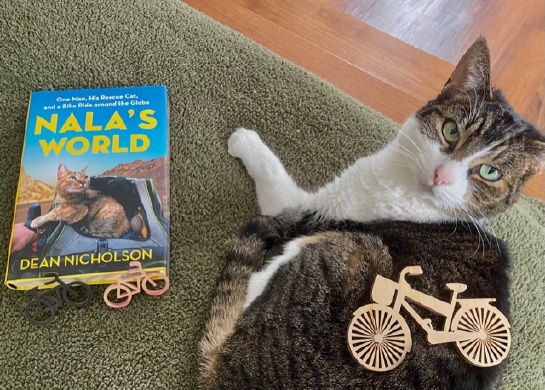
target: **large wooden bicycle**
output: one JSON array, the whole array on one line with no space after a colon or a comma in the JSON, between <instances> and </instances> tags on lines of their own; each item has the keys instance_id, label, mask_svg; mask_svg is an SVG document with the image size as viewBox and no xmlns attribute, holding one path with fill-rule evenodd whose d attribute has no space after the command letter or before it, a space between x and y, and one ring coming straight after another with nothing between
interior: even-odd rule
<instances>
[{"instance_id":1,"label":"large wooden bicycle","mask_svg":"<svg viewBox=\"0 0 545 390\"><path fill-rule=\"evenodd\" d=\"M422 275L421 266L411 266L403 269L397 282L377 275L372 290L371 297L374 303L363 306L356 310L348 330L348 346L354 358L367 369L375 371L388 371L398 366L412 348L412 340L408 325L400 313L401 308L405 309L423 329L427 334L427 340L432 344L455 342L458 349L464 358L473 365L484 367L494 366L503 361L509 352L511 341L510 326L505 316L495 307L490 304L495 298L458 299L458 294L466 290L467 286L461 283L449 283L445 286L452 291L451 302L446 302L412 289L405 279L405 275ZM417 304L446 318L443 330L434 330L430 319L422 318L407 301Z\"/></svg>"}]
</instances>

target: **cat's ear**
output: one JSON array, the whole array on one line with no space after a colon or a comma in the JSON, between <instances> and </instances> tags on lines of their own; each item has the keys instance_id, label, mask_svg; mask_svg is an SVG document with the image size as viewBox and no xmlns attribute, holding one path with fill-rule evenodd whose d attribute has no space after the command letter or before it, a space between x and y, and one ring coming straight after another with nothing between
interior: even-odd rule
<instances>
[{"instance_id":1,"label":"cat's ear","mask_svg":"<svg viewBox=\"0 0 545 390\"><path fill-rule=\"evenodd\" d=\"M85 166L81 171L81 173L85 175L86 173L87 175L87 168L89 167Z\"/></svg>"},{"instance_id":2,"label":"cat's ear","mask_svg":"<svg viewBox=\"0 0 545 390\"><path fill-rule=\"evenodd\" d=\"M57 175L57 179L59 179L65 175L69 171L66 166L62 163L58 166Z\"/></svg>"},{"instance_id":3,"label":"cat's ear","mask_svg":"<svg viewBox=\"0 0 545 390\"><path fill-rule=\"evenodd\" d=\"M455 94L463 92L484 93L491 96L490 69L490 56L488 47L485 39L481 37L476 40L462 57L456 67L443 89L443 93Z\"/></svg>"},{"instance_id":4,"label":"cat's ear","mask_svg":"<svg viewBox=\"0 0 545 390\"><path fill-rule=\"evenodd\" d=\"M545 137L542 133L537 138L533 140L527 150L528 155L530 156L528 159L528 169L529 173L533 176L539 174L545 170ZM537 133L539 131L536 129Z\"/></svg>"}]
</instances>

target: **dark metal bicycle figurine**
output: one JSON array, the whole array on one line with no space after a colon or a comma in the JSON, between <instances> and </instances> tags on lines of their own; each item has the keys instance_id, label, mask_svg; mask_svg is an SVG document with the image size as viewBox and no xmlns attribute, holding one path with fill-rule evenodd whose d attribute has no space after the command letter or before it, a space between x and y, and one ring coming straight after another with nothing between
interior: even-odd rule
<instances>
[{"instance_id":1,"label":"dark metal bicycle figurine","mask_svg":"<svg viewBox=\"0 0 545 390\"><path fill-rule=\"evenodd\" d=\"M26 292L26 294L35 298L25 306L25 315L28 321L34 325L39 326L43 326L47 325L53 321L58 310L65 304L72 307L85 307L91 304L92 298L92 291L88 285L79 281L75 281L68 283L63 282L55 272L44 276L53 277L53 280L45 283L47 285L57 283L57 286L41 291L36 287Z\"/></svg>"}]
</instances>

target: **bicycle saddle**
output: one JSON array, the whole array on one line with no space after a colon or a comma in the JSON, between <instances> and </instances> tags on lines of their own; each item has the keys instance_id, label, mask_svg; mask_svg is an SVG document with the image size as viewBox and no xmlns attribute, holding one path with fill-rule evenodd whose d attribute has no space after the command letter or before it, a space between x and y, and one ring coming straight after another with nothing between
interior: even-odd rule
<instances>
[{"instance_id":1,"label":"bicycle saddle","mask_svg":"<svg viewBox=\"0 0 545 390\"><path fill-rule=\"evenodd\" d=\"M460 293L465 291L467 289L467 285L462 283L448 283L444 286L452 291Z\"/></svg>"}]
</instances>

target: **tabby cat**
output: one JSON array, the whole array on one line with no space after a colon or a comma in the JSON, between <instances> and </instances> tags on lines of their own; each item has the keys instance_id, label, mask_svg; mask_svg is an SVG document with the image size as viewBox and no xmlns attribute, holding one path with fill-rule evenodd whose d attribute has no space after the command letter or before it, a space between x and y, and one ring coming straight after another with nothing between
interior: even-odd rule
<instances>
[{"instance_id":1,"label":"tabby cat","mask_svg":"<svg viewBox=\"0 0 545 390\"><path fill-rule=\"evenodd\" d=\"M255 132L243 129L236 131L229 140L229 154L241 158L249 173L255 182L257 195L262 214L276 215L287 207L302 207L318 211L323 216L364 221L383 219L408 220L422 222L453 220L478 220L502 211L516 200L522 186L530 176L540 173L544 167L545 139L543 134L519 117L497 89L491 88L489 51L484 39L478 39L468 50L460 61L438 97L422 108L401 127L396 138L376 154L359 159L332 182L312 194L298 187L286 171L278 158L268 149Z\"/></svg>"},{"instance_id":2,"label":"tabby cat","mask_svg":"<svg viewBox=\"0 0 545 390\"><path fill-rule=\"evenodd\" d=\"M118 238L129 232L130 228L128 219L122 206L112 197L90 188L90 179L87 173L87 166L81 171L71 171L64 164L60 164L57 171L57 182L53 208L45 215L35 218L31 224L31 228L38 228L48 222L55 221L63 221L71 225L77 223L82 224L82 231L94 237L107 238Z\"/></svg>"},{"instance_id":3,"label":"tabby cat","mask_svg":"<svg viewBox=\"0 0 545 390\"><path fill-rule=\"evenodd\" d=\"M396 369L380 373L366 370L353 359L347 347L347 330L355 310L370 302L370 290L377 274L395 280L405 266L420 265L424 273L409 280L414 289L448 302L451 294L443 289L446 283L466 283L462 298L496 297L495 307L509 318L509 253L503 242L484 231L481 222L512 205L527 179L543 170L545 155L545 136L515 113L498 90L491 87L489 54L485 39L479 39L467 50L437 98L422 108L402 126L396 138L385 148L374 155L359 159L332 182L312 194L299 188L287 173L279 159L264 145L255 132L240 129L229 139L229 152L242 160L255 182L258 200L263 216L252 221L229 244L226 265L220 277L200 346L202 387L208 389L256 389L275 388L298 389L488 389L497 386L503 365L481 368L472 366L461 357L452 343L429 345L421 328L402 310L412 335L412 349ZM430 319L434 329L442 329L444 318L424 310L420 315ZM265 262L266 254L276 244L285 244L282 253Z\"/></svg>"}]
</instances>

